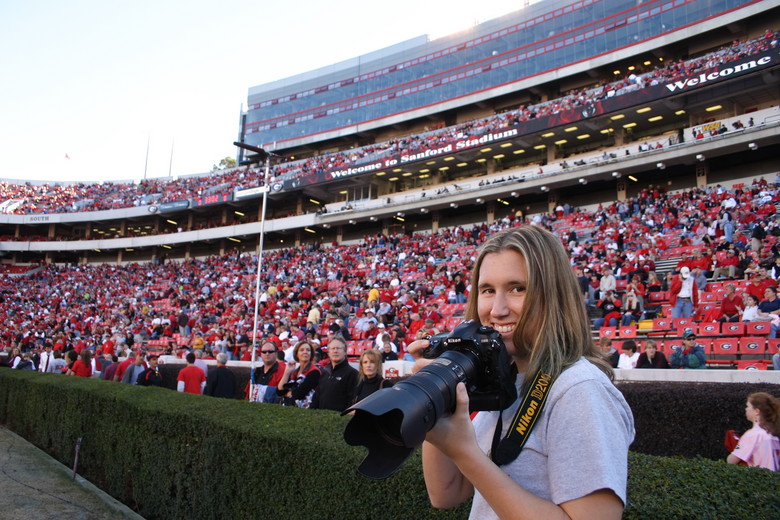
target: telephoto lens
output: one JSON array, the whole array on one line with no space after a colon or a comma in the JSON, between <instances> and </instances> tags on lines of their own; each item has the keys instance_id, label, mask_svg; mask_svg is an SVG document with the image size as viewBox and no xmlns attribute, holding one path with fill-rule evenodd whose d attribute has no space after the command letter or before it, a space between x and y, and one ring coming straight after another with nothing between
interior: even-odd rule
<instances>
[{"instance_id":1,"label":"telephoto lens","mask_svg":"<svg viewBox=\"0 0 780 520\"><path fill-rule=\"evenodd\" d=\"M379 390L342 413L356 412L343 433L347 444L368 447L368 454L358 469L365 476L376 479L383 479L393 474L423 441L427 432L432 429L438 420L453 413L456 405L456 387L459 382L465 382L470 394L472 409L504 409L516 399L516 390L509 368L509 359L499 334L491 328L470 320L456 327L449 336L439 335L430 339L430 345L423 356L435 359L412 376L397 383L391 388Z\"/></svg>"}]
</instances>

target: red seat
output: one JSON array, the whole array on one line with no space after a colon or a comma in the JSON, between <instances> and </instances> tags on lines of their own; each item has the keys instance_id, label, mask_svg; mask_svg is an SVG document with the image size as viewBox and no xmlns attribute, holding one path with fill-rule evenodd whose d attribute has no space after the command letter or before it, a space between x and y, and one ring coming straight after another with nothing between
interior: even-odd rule
<instances>
[{"instance_id":1,"label":"red seat","mask_svg":"<svg viewBox=\"0 0 780 520\"><path fill-rule=\"evenodd\" d=\"M739 322L727 322L722 325L721 333L726 336L741 336L745 334L745 323Z\"/></svg>"},{"instance_id":2,"label":"red seat","mask_svg":"<svg viewBox=\"0 0 780 520\"><path fill-rule=\"evenodd\" d=\"M739 339L739 350L740 354L764 355L766 351L766 338L758 336L746 336Z\"/></svg>"},{"instance_id":3,"label":"red seat","mask_svg":"<svg viewBox=\"0 0 780 520\"><path fill-rule=\"evenodd\" d=\"M736 362L737 369L742 370L767 370L767 364L760 360L741 360Z\"/></svg>"},{"instance_id":4,"label":"red seat","mask_svg":"<svg viewBox=\"0 0 780 520\"><path fill-rule=\"evenodd\" d=\"M621 326L619 330L619 334L621 338L637 338L637 326L632 325L630 326Z\"/></svg>"},{"instance_id":5,"label":"red seat","mask_svg":"<svg viewBox=\"0 0 780 520\"><path fill-rule=\"evenodd\" d=\"M675 351L682 348L682 340L678 339L673 340L666 340L664 343L664 350L665 354L670 355Z\"/></svg>"},{"instance_id":6,"label":"red seat","mask_svg":"<svg viewBox=\"0 0 780 520\"><path fill-rule=\"evenodd\" d=\"M748 322L746 325L746 334L750 336L768 335L771 330L771 322L765 321L755 321L753 322Z\"/></svg>"},{"instance_id":7,"label":"red seat","mask_svg":"<svg viewBox=\"0 0 780 520\"><path fill-rule=\"evenodd\" d=\"M616 338L617 336L617 331L616 327L601 327L599 331L599 336L602 337Z\"/></svg>"},{"instance_id":8,"label":"red seat","mask_svg":"<svg viewBox=\"0 0 780 520\"><path fill-rule=\"evenodd\" d=\"M676 329L678 336L683 337L687 333L691 332L698 335L698 326L695 322L691 322L687 324L679 325Z\"/></svg>"},{"instance_id":9,"label":"red seat","mask_svg":"<svg viewBox=\"0 0 780 520\"><path fill-rule=\"evenodd\" d=\"M698 344L702 345L706 354L709 355L712 353L714 340L711 338L698 338L697 341Z\"/></svg>"},{"instance_id":10,"label":"red seat","mask_svg":"<svg viewBox=\"0 0 780 520\"><path fill-rule=\"evenodd\" d=\"M718 301L718 299L716 293L712 292L703 292L699 294L699 300L702 302L714 302Z\"/></svg>"},{"instance_id":11,"label":"red seat","mask_svg":"<svg viewBox=\"0 0 780 520\"><path fill-rule=\"evenodd\" d=\"M767 338L767 354L773 355L774 354L780 352L780 338Z\"/></svg>"},{"instance_id":12,"label":"red seat","mask_svg":"<svg viewBox=\"0 0 780 520\"><path fill-rule=\"evenodd\" d=\"M663 302L668 300L668 292L664 291L659 291L657 292L652 292L647 295L648 302L655 303Z\"/></svg>"},{"instance_id":13,"label":"red seat","mask_svg":"<svg viewBox=\"0 0 780 520\"><path fill-rule=\"evenodd\" d=\"M738 353L738 349L739 345L738 341L732 338L718 338L714 340L712 347L712 355L727 355L734 356Z\"/></svg>"},{"instance_id":14,"label":"red seat","mask_svg":"<svg viewBox=\"0 0 780 520\"><path fill-rule=\"evenodd\" d=\"M698 329L698 336L719 336L721 333L721 322L707 322L705 323L700 323Z\"/></svg>"},{"instance_id":15,"label":"red seat","mask_svg":"<svg viewBox=\"0 0 780 520\"><path fill-rule=\"evenodd\" d=\"M653 322L653 329L656 331L669 331L671 327L670 320L666 318L656 318L652 320Z\"/></svg>"}]
</instances>

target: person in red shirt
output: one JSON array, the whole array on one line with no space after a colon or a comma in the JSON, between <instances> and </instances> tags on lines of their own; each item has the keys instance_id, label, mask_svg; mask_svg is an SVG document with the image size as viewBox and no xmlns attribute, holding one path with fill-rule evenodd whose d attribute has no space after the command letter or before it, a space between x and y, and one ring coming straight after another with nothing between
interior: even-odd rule
<instances>
[{"instance_id":1,"label":"person in red shirt","mask_svg":"<svg viewBox=\"0 0 780 520\"><path fill-rule=\"evenodd\" d=\"M206 384L206 376L203 370L194 364L196 359L195 354L191 352L186 355L187 366L181 369L177 377L177 391L187 393L198 394L202 394Z\"/></svg>"},{"instance_id":2,"label":"person in red shirt","mask_svg":"<svg viewBox=\"0 0 780 520\"><path fill-rule=\"evenodd\" d=\"M741 315L744 307L742 297L736 294L736 289L734 284L729 283L725 285L726 292L720 306L721 316L718 321L725 322L739 322L741 319Z\"/></svg>"},{"instance_id":3,"label":"person in red shirt","mask_svg":"<svg viewBox=\"0 0 780 520\"><path fill-rule=\"evenodd\" d=\"M66 375L74 375L78 377L91 377L92 373L91 354L90 350L84 349L79 358L68 371Z\"/></svg>"}]
</instances>

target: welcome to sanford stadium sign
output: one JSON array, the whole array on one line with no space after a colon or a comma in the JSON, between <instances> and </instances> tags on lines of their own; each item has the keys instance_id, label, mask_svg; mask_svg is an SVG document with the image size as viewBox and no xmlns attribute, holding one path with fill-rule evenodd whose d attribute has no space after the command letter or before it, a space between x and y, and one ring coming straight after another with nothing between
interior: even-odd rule
<instances>
[{"instance_id":1,"label":"welcome to sanford stadium sign","mask_svg":"<svg viewBox=\"0 0 780 520\"><path fill-rule=\"evenodd\" d=\"M291 189L347 177L370 173L439 156L482 146L488 143L498 143L565 124L572 123L603 114L621 111L631 107L707 86L765 69L776 64L778 60L777 49L769 52L714 67L693 75L662 84L652 85L600 100L589 105L521 122L509 127L494 130L484 134L452 139L448 142L437 141L436 145L428 148L418 148L412 151L389 154L381 159L345 168L321 171L284 181L284 189Z\"/></svg>"}]
</instances>

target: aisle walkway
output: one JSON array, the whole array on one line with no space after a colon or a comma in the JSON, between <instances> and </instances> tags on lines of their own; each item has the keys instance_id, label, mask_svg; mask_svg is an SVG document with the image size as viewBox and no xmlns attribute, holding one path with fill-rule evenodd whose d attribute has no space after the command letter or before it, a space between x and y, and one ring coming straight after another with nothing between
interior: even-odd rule
<instances>
[{"instance_id":1,"label":"aisle walkway","mask_svg":"<svg viewBox=\"0 0 780 520\"><path fill-rule=\"evenodd\" d=\"M0 519L17 520L142 520L144 519L110 496L77 475L76 480L72 480L72 471L17 435L3 427L0 427Z\"/></svg>"}]
</instances>

